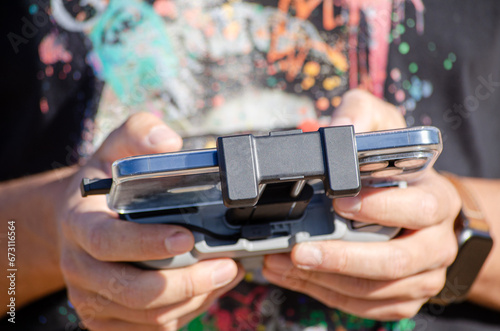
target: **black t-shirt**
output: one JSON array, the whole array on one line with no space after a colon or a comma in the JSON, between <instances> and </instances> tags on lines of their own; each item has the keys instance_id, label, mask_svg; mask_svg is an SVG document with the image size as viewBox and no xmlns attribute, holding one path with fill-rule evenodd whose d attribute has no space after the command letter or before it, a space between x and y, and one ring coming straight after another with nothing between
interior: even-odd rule
<instances>
[{"instance_id":1,"label":"black t-shirt","mask_svg":"<svg viewBox=\"0 0 500 331\"><path fill-rule=\"evenodd\" d=\"M80 33L65 32L59 37L66 41L71 51L71 74L65 74L65 63L56 60L63 55L53 51L46 51L48 66L40 60L40 49L43 40L49 34L53 31L59 32L46 10L49 1L18 1L2 5L0 25L2 30L1 46L3 66L0 83L2 98L2 120L0 124L1 140L0 157L2 161L0 176L0 180L6 180L74 164L78 161L81 154L78 150L82 137L85 119L92 118L96 111L102 85L95 77L92 69L87 62L88 46Z\"/></svg>"},{"instance_id":2,"label":"black t-shirt","mask_svg":"<svg viewBox=\"0 0 500 331\"><path fill-rule=\"evenodd\" d=\"M343 75L351 78L341 81L336 93L340 96L351 84L354 76L363 87L382 82L384 98L402 109L409 125L435 125L443 131L444 150L435 167L466 176L500 178L500 129L500 115L496 113L500 100L500 5L495 1L423 1L424 11L416 0L411 3L395 1L390 14L390 39L385 80L374 79L375 83L365 78L376 63L366 59L376 57L372 53L369 22L377 24L369 10L361 10L356 39L356 59L346 50L334 54L338 57L357 62L357 72ZM91 54L93 36L59 26L47 13L48 1L24 1L3 4L1 24L2 28L2 53L4 68L0 84L3 97L0 150L0 179L5 180L73 164L89 153L86 143L100 101L102 82L96 76ZM424 306L420 314L413 319L415 329L451 330L500 329L499 313L466 303L443 308ZM64 293L58 293L18 312L16 327L21 330L65 330L77 328L77 317ZM336 94L329 94L328 84L337 84L335 80L325 80L321 89L306 89L311 77L299 73L291 79L302 80L298 85L282 85L285 92L293 92L315 99L318 115L334 110ZM286 291L287 302L280 307L281 316L298 322L312 316L286 316L297 303L318 307L319 316L328 316L328 309L302 295ZM323 39L332 38L331 43L350 41L348 28L336 27L331 34L321 30L317 20L311 18L310 22L319 30ZM271 77L259 76L256 68L256 80L273 87L289 80L290 71ZM67 5L77 11L95 15L90 8L77 8L80 1L69 1ZM242 283L237 291L247 294L256 290L254 284ZM226 298L218 306L223 310L241 304ZM248 1L262 4L261 10L276 7L277 1ZM310 17L322 17L322 8L317 8ZM325 110L321 103L325 98L332 100ZM336 70L342 71L342 62L336 58ZM313 72L316 67L312 64L303 68ZM352 15L356 9L351 7L346 11ZM214 103L221 101L210 95Z\"/></svg>"},{"instance_id":3,"label":"black t-shirt","mask_svg":"<svg viewBox=\"0 0 500 331\"><path fill-rule=\"evenodd\" d=\"M412 116L415 124L431 124L440 128L443 135L444 149L436 164L437 169L450 171L463 176L473 176L499 179L500 173L499 163L500 159L499 146L500 137L498 108L500 104L500 63L499 59L500 45L500 8L495 1L448 1L432 2L426 1L425 6L425 32L419 37L415 30L408 29L401 38L402 42L407 42L414 51L401 56L400 45L392 44L388 71L395 67L407 67L406 78L412 82L411 63L418 64L418 76L432 83L433 92L429 98L422 97L414 111L408 112L406 116ZM386 92L387 101L398 105L393 94ZM386 85L392 84L391 74ZM412 6L407 6L407 11L413 11ZM407 17L412 17L412 13L407 13Z\"/></svg>"}]
</instances>

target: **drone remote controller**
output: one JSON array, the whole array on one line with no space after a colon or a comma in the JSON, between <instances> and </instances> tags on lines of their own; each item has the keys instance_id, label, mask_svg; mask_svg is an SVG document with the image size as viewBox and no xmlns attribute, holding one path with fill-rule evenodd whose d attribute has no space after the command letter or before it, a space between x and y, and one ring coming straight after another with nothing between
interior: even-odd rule
<instances>
[{"instance_id":1,"label":"drone remote controller","mask_svg":"<svg viewBox=\"0 0 500 331\"><path fill-rule=\"evenodd\" d=\"M362 186L402 186L418 177L424 170L432 167L442 148L440 131L433 127L423 127L367 133L355 135L352 126L322 128L315 132L303 133L299 130L275 132L265 136L241 135L217 138L217 149L199 150L132 157L119 160L113 163L113 179L83 179L82 196L107 193L109 207L118 212L122 219L139 223L158 223L180 225L193 231L195 245L192 251L169 259L140 262L141 266L151 268L177 268L187 266L206 259L228 257L238 260L247 268L257 268L262 265L262 256L269 254L289 252L296 243L325 240L370 241L386 241L396 236L401 229L343 219L332 208L332 199L357 195Z\"/></svg>"}]
</instances>

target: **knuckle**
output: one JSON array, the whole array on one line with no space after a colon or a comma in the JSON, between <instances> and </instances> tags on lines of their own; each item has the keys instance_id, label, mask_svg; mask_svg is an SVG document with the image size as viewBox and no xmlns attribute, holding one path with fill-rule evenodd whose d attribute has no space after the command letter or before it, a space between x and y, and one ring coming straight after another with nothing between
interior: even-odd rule
<instances>
[{"instance_id":1,"label":"knuckle","mask_svg":"<svg viewBox=\"0 0 500 331\"><path fill-rule=\"evenodd\" d=\"M406 276L408 272L408 270L411 265L411 258L409 253L406 249L398 247L391 247L389 251L389 261L393 262L387 265L389 269L386 274L389 275L389 279L399 279Z\"/></svg>"},{"instance_id":2,"label":"knuckle","mask_svg":"<svg viewBox=\"0 0 500 331\"><path fill-rule=\"evenodd\" d=\"M445 284L446 278L446 269L442 268L442 272L435 273L435 275L427 282L423 283L422 296L424 298L429 298L434 296L438 294L443 288Z\"/></svg>"},{"instance_id":3,"label":"knuckle","mask_svg":"<svg viewBox=\"0 0 500 331\"><path fill-rule=\"evenodd\" d=\"M453 230L447 227L442 226L441 229L443 233L441 234L439 244L436 250L436 268L445 268L451 265L455 261L458 251L458 246L457 239Z\"/></svg>"},{"instance_id":4,"label":"knuckle","mask_svg":"<svg viewBox=\"0 0 500 331\"><path fill-rule=\"evenodd\" d=\"M455 236L450 236L450 241L454 242L452 243L454 244L449 244L444 247L441 251L442 251L442 260L444 262L440 265L443 267L447 267L451 265L455 260L458 252L458 247L457 243L456 238Z\"/></svg>"},{"instance_id":5,"label":"knuckle","mask_svg":"<svg viewBox=\"0 0 500 331\"><path fill-rule=\"evenodd\" d=\"M453 213L452 215L454 216L452 218L454 221L461 211L462 207L462 202L461 198L456 198L458 199L451 199L452 201L451 206Z\"/></svg>"},{"instance_id":6,"label":"knuckle","mask_svg":"<svg viewBox=\"0 0 500 331\"><path fill-rule=\"evenodd\" d=\"M350 293L355 296L367 295L373 292L374 288L372 280L356 277L352 277L351 279L350 277L348 288Z\"/></svg>"},{"instance_id":7,"label":"knuckle","mask_svg":"<svg viewBox=\"0 0 500 331\"><path fill-rule=\"evenodd\" d=\"M376 212L374 213L373 214L376 219L374 220L379 222L382 221L386 221L391 218L391 214L394 209L394 207L392 204L392 199L385 195L381 195L380 198L373 202L376 202Z\"/></svg>"},{"instance_id":8,"label":"knuckle","mask_svg":"<svg viewBox=\"0 0 500 331\"><path fill-rule=\"evenodd\" d=\"M350 259L349 254L350 256L350 251L345 247L341 247L337 252L337 254L336 259L331 259L337 262L332 266L332 272L337 273L344 274L348 267Z\"/></svg>"},{"instance_id":9,"label":"knuckle","mask_svg":"<svg viewBox=\"0 0 500 331\"><path fill-rule=\"evenodd\" d=\"M453 196L449 198L450 202L450 209L453 213L453 219L457 218L456 217L459 213L462 207L462 203L461 199L456 190L455 190L450 194L454 194Z\"/></svg>"},{"instance_id":10,"label":"knuckle","mask_svg":"<svg viewBox=\"0 0 500 331\"><path fill-rule=\"evenodd\" d=\"M187 298L193 298L196 294L196 287L194 279L192 274L190 274L183 278L183 284L182 282L183 290L182 292L186 299Z\"/></svg>"},{"instance_id":11,"label":"knuckle","mask_svg":"<svg viewBox=\"0 0 500 331\"><path fill-rule=\"evenodd\" d=\"M439 212L440 208L439 203L437 198L434 194L428 193L424 193L420 202L419 210L420 212L418 216L417 222L424 222L423 226L429 226L434 224L439 221Z\"/></svg>"},{"instance_id":12,"label":"knuckle","mask_svg":"<svg viewBox=\"0 0 500 331\"><path fill-rule=\"evenodd\" d=\"M74 260L70 256L68 253L63 253L61 256L59 264L60 266L61 271L66 281L71 280L77 279L80 273L80 271L77 265Z\"/></svg>"},{"instance_id":13,"label":"knuckle","mask_svg":"<svg viewBox=\"0 0 500 331\"><path fill-rule=\"evenodd\" d=\"M109 251L109 244L107 240L108 237L102 227L98 225L93 225L89 231L87 252L93 257L99 260L104 260L106 257L104 252Z\"/></svg>"},{"instance_id":14,"label":"knuckle","mask_svg":"<svg viewBox=\"0 0 500 331\"><path fill-rule=\"evenodd\" d=\"M458 214L462 206L462 203L461 198L459 193L455 187L449 179L445 178L443 178L445 182L444 183L448 188L447 193L448 191L448 208L452 213L453 211L453 220Z\"/></svg>"}]
</instances>

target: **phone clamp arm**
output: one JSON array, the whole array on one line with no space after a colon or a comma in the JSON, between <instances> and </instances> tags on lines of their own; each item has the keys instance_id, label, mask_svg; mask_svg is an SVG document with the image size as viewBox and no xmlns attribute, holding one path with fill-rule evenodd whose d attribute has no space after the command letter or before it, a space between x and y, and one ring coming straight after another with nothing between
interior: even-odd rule
<instances>
[{"instance_id":1,"label":"phone clamp arm","mask_svg":"<svg viewBox=\"0 0 500 331\"><path fill-rule=\"evenodd\" d=\"M239 135L218 138L217 143L218 159L224 204L230 208L255 206L266 184L295 181L296 183L290 195L299 194L305 180L319 179L323 181L327 195L332 198L354 196L358 194L361 188L359 168L355 135L353 126L323 127L317 131L304 133L300 130L273 132L267 136Z\"/></svg>"}]
</instances>

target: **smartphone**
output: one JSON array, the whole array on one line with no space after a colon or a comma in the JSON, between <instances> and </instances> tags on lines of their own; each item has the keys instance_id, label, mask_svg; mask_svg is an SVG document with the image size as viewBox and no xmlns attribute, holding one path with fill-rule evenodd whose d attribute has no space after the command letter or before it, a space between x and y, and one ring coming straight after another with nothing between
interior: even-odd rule
<instances>
[{"instance_id":1,"label":"smartphone","mask_svg":"<svg viewBox=\"0 0 500 331\"><path fill-rule=\"evenodd\" d=\"M139 213L163 210L205 206L221 204L222 198L217 149L208 149L129 157L114 162L112 166L112 184L107 203L111 209L121 214ZM439 129L429 126L355 134L355 138L362 186L393 186L412 181L422 174L425 169L431 168L442 150L442 141Z\"/></svg>"}]
</instances>

